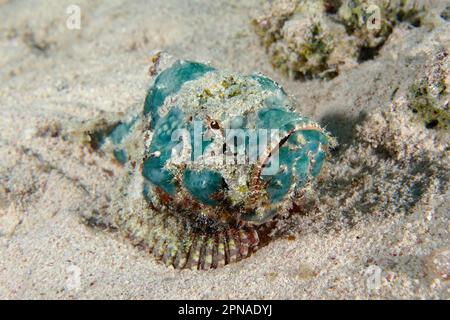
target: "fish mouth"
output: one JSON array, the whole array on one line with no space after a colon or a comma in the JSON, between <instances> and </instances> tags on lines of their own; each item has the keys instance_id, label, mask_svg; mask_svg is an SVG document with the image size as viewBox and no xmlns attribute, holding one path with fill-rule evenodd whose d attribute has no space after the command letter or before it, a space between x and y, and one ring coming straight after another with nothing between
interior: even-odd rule
<instances>
[{"instance_id":1,"label":"fish mouth","mask_svg":"<svg viewBox=\"0 0 450 320\"><path fill-rule=\"evenodd\" d=\"M277 210L273 209L268 209L270 210L267 210L263 213L262 214L255 211L248 213L246 213L241 216L241 220L242 220L248 223L256 225L260 225L270 221L273 218L277 215Z\"/></svg>"},{"instance_id":2,"label":"fish mouth","mask_svg":"<svg viewBox=\"0 0 450 320\"><path fill-rule=\"evenodd\" d=\"M291 129L281 136L271 149L264 156L256 166L255 166L250 174L249 181L249 188L252 194L248 200L246 210L241 216L241 220L254 225L262 225L272 220L279 212L280 205L277 203L273 203L266 190L269 181L262 179L264 167L266 168L271 159L289 139L293 135L298 132L312 130L319 130L318 128L312 125L308 125ZM281 200L286 202L287 200Z\"/></svg>"}]
</instances>

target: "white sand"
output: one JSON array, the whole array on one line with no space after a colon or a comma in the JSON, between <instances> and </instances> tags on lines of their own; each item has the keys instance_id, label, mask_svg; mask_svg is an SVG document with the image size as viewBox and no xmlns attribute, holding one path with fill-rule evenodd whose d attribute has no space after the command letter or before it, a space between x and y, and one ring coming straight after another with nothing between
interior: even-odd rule
<instances>
[{"instance_id":1,"label":"white sand","mask_svg":"<svg viewBox=\"0 0 450 320\"><path fill-rule=\"evenodd\" d=\"M142 104L149 81L147 73L149 52L155 49L163 49L179 57L210 62L217 67L244 73L260 71L280 82L298 100L301 113L324 122L343 144L353 143L351 127L362 111L371 113L390 108L392 91L398 86L398 95L404 94L411 82L423 72L427 54L448 41L449 28L429 33L425 29L397 30L376 60L367 62L329 82L312 81L302 82L288 80L272 69L249 24L251 13L260 6L260 1L192 1L170 0L136 1L130 4L119 1L77 1L81 8L83 19L80 31L67 29L65 8L73 1L4 1L0 2L0 98L0 299L71 298L203 299L218 298L286 299L363 298L448 298L448 285L435 258L448 257L448 189L430 186L420 200L406 214L402 212L385 212L377 217L376 209L369 209L353 226L337 218L336 222L320 219L319 225L329 222L330 228L314 227L315 218L308 229L306 219L297 228L295 240L281 239L272 242L245 261L213 271L173 271L159 264L151 257L116 236L89 228L79 222L78 215L98 203L113 190L115 177L108 175L108 169L120 176L120 169L74 144L52 136L53 130L47 126L53 123L67 124L94 117L103 111L110 112L126 111L133 104ZM320 196L328 201L318 212L338 217L341 213L337 200L339 190L327 195L323 189ZM381 271L379 280L371 290L371 273ZM80 285L74 289L72 285L76 271L80 271ZM388 186L401 190L403 185L392 185L386 176ZM436 139L433 133L423 141ZM342 160L337 166L348 165Z\"/></svg>"}]
</instances>

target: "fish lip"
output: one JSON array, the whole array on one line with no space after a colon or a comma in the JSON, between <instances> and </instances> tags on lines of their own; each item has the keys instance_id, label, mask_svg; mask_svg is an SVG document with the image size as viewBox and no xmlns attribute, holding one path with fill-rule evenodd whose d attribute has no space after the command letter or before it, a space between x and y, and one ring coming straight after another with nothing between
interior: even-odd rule
<instances>
[{"instance_id":1,"label":"fish lip","mask_svg":"<svg viewBox=\"0 0 450 320\"><path fill-rule=\"evenodd\" d=\"M247 223L255 225L260 225L268 222L277 215L277 211L273 209L267 211L262 215L255 213L257 212L247 213L241 215L241 220L246 222Z\"/></svg>"}]
</instances>

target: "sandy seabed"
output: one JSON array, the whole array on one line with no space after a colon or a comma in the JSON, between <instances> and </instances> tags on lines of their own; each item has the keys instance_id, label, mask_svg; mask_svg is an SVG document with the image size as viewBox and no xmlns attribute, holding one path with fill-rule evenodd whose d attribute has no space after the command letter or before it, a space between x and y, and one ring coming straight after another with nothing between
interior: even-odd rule
<instances>
[{"instance_id":1,"label":"sandy seabed","mask_svg":"<svg viewBox=\"0 0 450 320\"><path fill-rule=\"evenodd\" d=\"M435 69L440 53L450 41L448 24L430 31L425 28L397 28L377 57L341 74L332 80L293 81L285 78L273 69L249 22L261 6L261 1L156 0L148 1L77 1L82 13L81 30L69 30L66 25L66 9L73 1L1 1L0 6L0 151L0 299L92 299L361 299L444 299L448 298L449 248L448 229L448 132L427 129L407 111L407 93L412 83ZM142 104L150 81L148 71L150 51L159 48L181 58L208 62L217 67L243 73L261 72L276 80L297 100L299 112L324 124L340 141L318 183L316 213L299 218L291 236L274 241L244 261L211 271L170 270L117 236L87 227L79 221L80 213L92 207L103 195L112 193L121 169L83 148L58 137L59 126L94 118L103 112L126 112L132 105Z\"/></svg>"}]
</instances>

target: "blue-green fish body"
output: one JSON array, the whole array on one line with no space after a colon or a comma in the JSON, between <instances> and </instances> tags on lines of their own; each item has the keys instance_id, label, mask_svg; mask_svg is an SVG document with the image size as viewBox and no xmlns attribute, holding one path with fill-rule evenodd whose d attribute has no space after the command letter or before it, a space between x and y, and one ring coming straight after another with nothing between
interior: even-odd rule
<instances>
[{"instance_id":1,"label":"blue-green fish body","mask_svg":"<svg viewBox=\"0 0 450 320\"><path fill-rule=\"evenodd\" d=\"M112 205L104 217L134 242L147 249L166 264L178 268L210 269L245 258L270 239L268 235L279 217L286 217L291 214L296 200L320 172L332 139L318 124L298 114L284 90L275 82L259 73L245 76L218 70L206 64L178 60L156 75L148 92L142 109L105 128L89 130L91 144L112 155L126 170L126 177L114 196Z\"/></svg>"}]
</instances>

